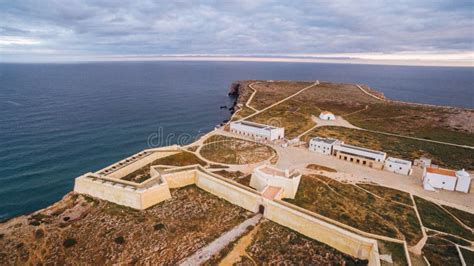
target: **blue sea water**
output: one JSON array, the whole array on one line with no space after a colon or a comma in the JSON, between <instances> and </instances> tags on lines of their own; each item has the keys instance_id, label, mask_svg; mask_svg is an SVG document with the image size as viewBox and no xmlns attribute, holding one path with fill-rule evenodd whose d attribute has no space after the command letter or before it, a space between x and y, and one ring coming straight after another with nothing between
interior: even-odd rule
<instances>
[{"instance_id":1,"label":"blue sea water","mask_svg":"<svg viewBox=\"0 0 474 266\"><path fill-rule=\"evenodd\" d=\"M164 145L179 142L190 142L191 138L210 131L213 127L229 117L229 110L218 108L223 105L231 106L233 100L227 96L229 86L234 80L254 79L317 80L365 84L384 93L387 97L407 101L474 108L474 68L390 66L338 64L227 62L117 62L111 63L57 64L0 64L0 220L46 207L73 189L73 181L75 177L89 171L95 171L129 155L148 147L150 138L153 145ZM170 138L162 141L155 137L161 134Z\"/></svg>"}]
</instances>

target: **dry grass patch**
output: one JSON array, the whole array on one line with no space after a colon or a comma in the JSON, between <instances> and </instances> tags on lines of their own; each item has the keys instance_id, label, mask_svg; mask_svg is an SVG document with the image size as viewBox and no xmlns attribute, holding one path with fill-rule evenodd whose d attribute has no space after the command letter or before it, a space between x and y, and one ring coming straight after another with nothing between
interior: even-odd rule
<instances>
[{"instance_id":1,"label":"dry grass patch","mask_svg":"<svg viewBox=\"0 0 474 266\"><path fill-rule=\"evenodd\" d=\"M308 169L319 171L333 172L337 172L337 170L332 168L316 164L310 164L305 167Z\"/></svg>"},{"instance_id":2,"label":"dry grass patch","mask_svg":"<svg viewBox=\"0 0 474 266\"><path fill-rule=\"evenodd\" d=\"M277 152L270 147L265 145L249 141L223 136L212 136L221 140L213 143L211 141L203 146L200 151L200 154L207 159L214 162L226 164L250 164L260 162L269 159Z\"/></svg>"},{"instance_id":3,"label":"dry grass patch","mask_svg":"<svg viewBox=\"0 0 474 266\"><path fill-rule=\"evenodd\" d=\"M413 202L411 198L409 193L405 192L395 189L377 185L371 184L363 184L361 183L356 185L363 188L387 200L390 200L413 206Z\"/></svg>"},{"instance_id":4,"label":"dry grass patch","mask_svg":"<svg viewBox=\"0 0 474 266\"><path fill-rule=\"evenodd\" d=\"M356 145L377 150L381 150L395 157L411 160L417 159L422 156L426 156L432 159L434 163L444 167L458 169L465 168L469 170L474 170L474 150L440 144L426 142L422 141L390 136L353 129L331 126L326 127L320 127L313 130L305 136L305 141L317 136L324 137L332 137L343 141L348 144Z\"/></svg>"},{"instance_id":5,"label":"dry grass patch","mask_svg":"<svg viewBox=\"0 0 474 266\"><path fill-rule=\"evenodd\" d=\"M233 121L237 121L238 120L246 117L251 115L255 113L255 111L250 108L249 108L246 106L242 106L239 110L238 112L234 113L231 120Z\"/></svg>"},{"instance_id":6,"label":"dry grass patch","mask_svg":"<svg viewBox=\"0 0 474 266\"><path fill-rule=\"evenodd\" d=\"M378 244L379 252L380 255L390 255L392 259L393 263L391 263L381 260L381 265L384 266L392 265L399 266L408 265L407 258L405 252L404 245L400 243L390 242L381 240L377 240Z\"/></svg>"},{"instance_id":7,"label":"dry grass patch","mask_svg":"<svg viewBox=\"0 0 474 266\"><path fill-rule=\"evenodd\" d=\"M474 242L474 236L473 232L465 228L461 225L448 213L439 206L437 204L416 196L414 197L423 225L428 228L447 233L455 235L466 239Z\"/></svg>"},{"instance_id":8,"label":"dry grass patch","mask_svg":"<svg viewBox=\"0 0 474 266\"><path fill-rule=\"evenodd\" d=\"M420 226L414 208L393 202L389 200L378 198L358 187L354 185L350 184L341 183L328 177L317 175L303 175L295 199L287 199L288 202L351 226L367 232L396 238L405 240L411 245L416 244L422 236Z\"/></svg>"},{"instance_id":9,"label":"dry grass patch","mask_svg":"<svg viewBox=\"0 0 474 266\"><path fill-rule=\"evenodd\" d=\"M444 207L446 210L457 218L466 225L472 228L474 228L474 214L464 211L448 206L443 205L443 209Z\"/></svg>"},{"instance_id":10,"label":"dry grass patch","mask_svg":"<svg viewBox=\"0 0 474 266\"><path fill-rule=\"evenodd\" d=\"M252 243L248 246L246 250L251 259L259 265L367 265L367 261L358 259L350 256L322 243L309 238L287 228L270 221L265 221L259 226L258 230L255 234Z\"/></svg>"},{"instance_id":11,"label":"dry grass patch","mask_svg":"<svg viewBox=\"0 0 474 266\"><path fill-rule=\"evenodd\" d=\"M314 82L285 81L280 81L268 82L262 81L264 82L257 82L252 85L255 90L256 88L256 93L249 105L259 110L269 106L274 103L279 101L289 96L314 83Z\"/></svg>"},{"instance_id":12,"label":"dry grass patch","mask_svg":"<svg viewBox=\"0 0 474 266\"><path fill-rule=\"evenodd\" d=\"M259 123L272 125L285 128L285 136L288 140L294 138L308 130L316 124L311 117L313 115L319 115L321 110L313 105L302 103L294 98L291 99L273 107L255 116L249 118L248 120Z\"/></svg>"},{"instance_id":13,"label":"dry grass patch","mask_svg":"<svg viewBox=\"0 0 474 266\"><path fill-rule=\"evenodd\" d=\"M77 264L84 265L134 264L165 265L175 265L184 258L189 256L215 239L253 215L245 210L225 201L194 186L190 186L179 189L171 190L172 198L143 211L139 211L98 200L80 219L69 222L64 226L54 222L43 223L41 227L43 231L41 238L37 238L34 233L39 227L28 225L16 227L8 223L0 225L0 232L5 236L0 240L1 252L6 255L0 257L0 265L37 264L67 264L73 261ZM72 241L68 240L67 248L63 247L63 243L68 239L74 239L75 243L71 245ZM65 207L72 208L75 203ZM23 243L19 249L19 243Z\"/></svg>"},{"instance_id":14,"label":"dry grass patch","mask_svg":"<svg viewBox=\"0 0 474 266\"><path fill-rule=\"evenodd\" d=\"M461 260L460 262L459 254L454 244L450 242L440 238L434 237L429 237L422 250L423 255L425 256L431 265L461 265Z\"/></svg>"}]
</instances>

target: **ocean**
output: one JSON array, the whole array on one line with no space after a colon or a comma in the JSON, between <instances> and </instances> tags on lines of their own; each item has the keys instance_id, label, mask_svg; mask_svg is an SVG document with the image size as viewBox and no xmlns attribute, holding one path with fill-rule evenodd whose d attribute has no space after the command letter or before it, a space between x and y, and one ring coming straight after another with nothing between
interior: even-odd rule
<instances>
[{"instance_id":1,"label":"ocean","mask_svg":"<svg viewBox=\"0 0 474 266\"><path fill-rule=\"evenodd\" d=\"M229 110L219 108L224 105L231 107L233 101L227 94L230 85L234 80L257 79L290 80L315 80L365 84L384 93L389 98L405 101L474 108L474 68L394 66L338 64L230 62L114 62L109 63L51 64L0 64L0 220L31 212L54 203L72 190L74 178L89 171L93 172L129 155L151 146L160 146L177 143L184 144L209 131L230 116Z\"/></svg>"}]
</instances>

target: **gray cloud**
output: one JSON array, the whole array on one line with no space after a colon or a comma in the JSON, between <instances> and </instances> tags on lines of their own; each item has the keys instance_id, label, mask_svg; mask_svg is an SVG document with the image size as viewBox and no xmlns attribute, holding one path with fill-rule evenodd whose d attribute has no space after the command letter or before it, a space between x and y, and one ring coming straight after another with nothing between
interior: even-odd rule
<instances>
[{"instance_id":1,"label":"gray cloud","mask_svg":"<svg viewBox=\"0 0 474 266\"><path fill-rule=\"evenodd\" d=\"M9 1L3 0L0 5L0 59L8 60L16 57L122 55L131 54L231 54L235 55L256 54L278 54L371 53L375 52L390 53L419 51L432 52L472 52L474 39L473 2L469 1L333 1L329 0L315 1L278 1L268 0L254 1L250 0L204 1L107 1Z\"/></svg>"}]
</instances>

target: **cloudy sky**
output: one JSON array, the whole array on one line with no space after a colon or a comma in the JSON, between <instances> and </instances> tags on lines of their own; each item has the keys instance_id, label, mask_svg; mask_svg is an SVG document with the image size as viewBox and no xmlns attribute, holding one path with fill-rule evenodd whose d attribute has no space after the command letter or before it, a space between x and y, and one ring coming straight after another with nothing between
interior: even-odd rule
<instances>
[{"instance_id":1,"label":"cloudy sky","mask_svg":"<svg viewBox=\"0 0 474 266\"><path fill-rule=\"evenodd\" d=\"M474 2L461 0L367 1L274 1L270 0L174 1L131 1L97 0L92 1L56 0L20 1L0 0L0 62L118 60L153 60L168 56L175 58L190 58L199 57L219 58L223 56L235 58L243 56L245 61L250 58L277 57L279 61L294 57L299 60L344 59L421 61L474 66Z\"/></svg>"}]
</instances>

